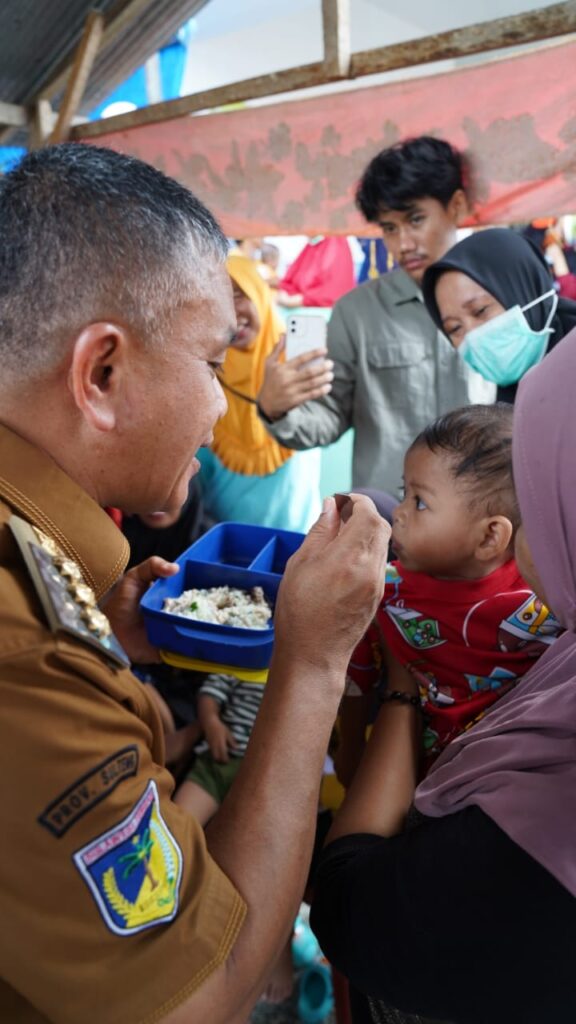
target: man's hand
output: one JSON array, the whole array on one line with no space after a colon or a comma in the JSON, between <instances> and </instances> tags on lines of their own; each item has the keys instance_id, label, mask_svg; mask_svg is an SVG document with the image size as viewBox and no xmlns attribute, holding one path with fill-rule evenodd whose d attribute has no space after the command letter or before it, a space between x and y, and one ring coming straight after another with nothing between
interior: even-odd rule
<instances>
[{"instance_id":1,"label":"man's hand","mask_svg":"<svg viewBox=\"0 0 576 1024\"><path fill-rule=\"evenodd\" d=\"M367 496L351 494L352 512L344 523L340 518L334 498L326 499L323 512L298 551L289 560L280 589L275 614L275 650L280 649L283 657L321 669L331 666L341 667L343 687L346 667L356 644L361 638L373 617L384 592L385 573L391 527L378 513L372 501Z\"/></svg>"},{"instance_id":2,"label":"man's hand","mask_svg":"<svg viewBox=\"0 0 576 1024\"><path fill-rule=\"evenodd\" d=\"M110 593L103 605L103 609L110 621L113 630L118 640L133 663L144 664L161 661L158 652L148 641L139 606L139 602L151 583L160 578L165 578L175 575L179 570L179 566L158 556L153 556L144 562L128 571Z\"/></svg>"},{"instance_id":3,"label":"man's hand","mask_svg":"<svg viewBox=\"0 0 576 1024\"><path fill-rule=\"evenodd\" d=\"M293 408L305 402L327 394L331 391L333 376L333 361L326 359L327 349L321 348L305 353L285 362L283 358L285 350L285 336L282 337L266 361L264 378L257 402L265 414L271 419L278 419Z\"/></svg>"}]
</instances>

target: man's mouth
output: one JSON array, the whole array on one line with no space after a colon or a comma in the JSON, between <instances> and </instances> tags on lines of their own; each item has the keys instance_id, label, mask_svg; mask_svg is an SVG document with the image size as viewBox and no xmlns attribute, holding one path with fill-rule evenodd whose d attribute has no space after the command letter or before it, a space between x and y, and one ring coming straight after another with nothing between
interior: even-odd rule
<instances>
[{"instance_id":1,"label":"man's mouth","mask_svg":"<svg viewBox=\"0 0 576 1024\"><path fill-rule=\"evenodd\" d=\"M413 257L408 257L401 260L401 266L407 271L420 269L424 266L426 262L426 258L423 256L411 256Z\"/></svg>"}]
</instances>

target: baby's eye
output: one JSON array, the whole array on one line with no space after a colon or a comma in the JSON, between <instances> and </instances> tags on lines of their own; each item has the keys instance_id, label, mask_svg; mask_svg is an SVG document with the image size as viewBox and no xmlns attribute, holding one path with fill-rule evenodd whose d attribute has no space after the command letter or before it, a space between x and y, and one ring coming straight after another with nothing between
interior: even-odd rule
<instances>
[{"instance_id":1,"label":"baby's eye","mask_svg":"<svg viewBox=\"0 0 576 1024\"><path fill-rule=\"evenodd\" d=\"M417 494L414 498L414 500L416 504L416 510L418 511L425 510L427 507L423 499L421 499Z\"/></svg>"}]
</instances>

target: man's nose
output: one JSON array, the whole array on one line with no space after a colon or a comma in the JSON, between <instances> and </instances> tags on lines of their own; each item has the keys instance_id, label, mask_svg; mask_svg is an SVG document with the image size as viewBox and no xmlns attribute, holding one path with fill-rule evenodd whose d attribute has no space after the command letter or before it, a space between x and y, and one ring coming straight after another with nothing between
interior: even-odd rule
<instances>
[{"instance_id":1,"label":"man's nose","mask_svg":"<svg viewBox=\"0 0 576 1024\"><path fill-rule=\"evenodd\" d=\"M415 250L415 240L411 229L409 225L404 225L399 228L400 244L400 252L407 252Z\"/></svg>"}]
</instances>

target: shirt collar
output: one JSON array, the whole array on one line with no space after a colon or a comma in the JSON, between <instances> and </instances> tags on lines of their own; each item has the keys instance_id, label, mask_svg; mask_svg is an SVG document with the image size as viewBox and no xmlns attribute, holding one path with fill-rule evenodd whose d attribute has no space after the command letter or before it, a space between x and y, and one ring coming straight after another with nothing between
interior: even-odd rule
<instances>
[{"instance_id":1,"label":"shirt collar","mask_svg":"<svg viewBox=\"0 0 576 1024\"><path fill-rule=\"evenodd\" d=\"M382 279L386 278L393 294L393 300L396 305L400 305L414 300L423 301L422 291L413 279L401 268L398 268L382 276Z\"/></svg>"},{"instance_id":2,"label":"shirt collar","mask_svg":"<svg viewBox=\"0 0 576 1024\"><path fill-rule=\"evenodd\" d=\"M111 519L53 460L49 455L0 423L0 495L10 507L53 539L81 569L85 580L94 590L99 600L124 572L129 556L129 544Z\"/></svg>"}]
</instances>

